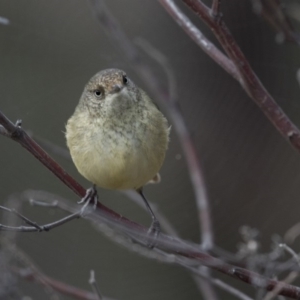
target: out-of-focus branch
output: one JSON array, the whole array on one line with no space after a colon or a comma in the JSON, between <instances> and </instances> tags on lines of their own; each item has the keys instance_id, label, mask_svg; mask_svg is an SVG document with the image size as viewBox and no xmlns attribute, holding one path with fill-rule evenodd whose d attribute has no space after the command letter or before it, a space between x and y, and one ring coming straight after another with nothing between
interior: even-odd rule
<instances>
[{"instance_id":1,"label":"out-of-focus branch","mask_svg":"<svg viewBox=\"0 0 300 300\"><path fill-rule=\"evenodd\" d=\"M75 287L54 279L42 274L41 273L37 274L32 270L30 269L26 269L12 268L15 273L22 278L30 281L34 281L41 285L45 285L50 287L54 289L54 290L63 294L75 298L73 299L88 300L98 300L98 298L95 294Z\"/></svg>"},{"instance_id":2,"label":"out-of-focus branch","mask_svg":"<svg viewBox=\"0 0 300 300\"><path fill-rule=\"evenodd\" d=\"M286 14L283 8L283 4L281 0L252 0L253 8L254 12L259 15L263 17L277 32L279 36L277 37L278 42L282 42L286 41L294 43L300 46L300 34L296 32L290 20Z\"/></svg>"},{"instance_id":3,"label":"out-of-focus branch","mask_svg":"<svg viewBox=\"0 0 300 300\"><path fill-rule=\"evenodd\" d=\"M254 272L225 263L221 260L213 257L207 253L199 251L198 246L180 239L175 239L162 234L156 239L157 247L152 250L160 254L159 260L165 261L167 263L176 263L189 270L195 274L208 279L211 283L226 289L230 292L226 286L218 281L218 279L210 278L198 268L200 266L196 262L248 283L254 286L269 290L273 290L280 286L280 295L284 295L294 299L300 296L300 288L286 284L287 283L269 279ZM143 232L140 232L114 220L104 219L99 214L91 212L90 214L86 216L87 219L99 224L105 223L119 231L122 231L137 240L141 238L145 238ZM26 199L41 199L46 202L46 199L53 199L58 202L58 207L66 211L70 212L71 203L60 197L45 192L31 191L26 191L24 195ZM140 254L148 256L148 255L151 250L143 248L145 252L139 251ZM154 243L154 239L149 238L150 239L145 241L148 243ZM241 293L241 299L247 299L247 296ZM131 247L128 242L126 244L122 243L123 246ZM240 294L237 291L232 291L232 293ZM111 238L112 234L108 232L108 233ZM176 248L176 252L174 252L174 247ZM119 237L115 240L118 241Z\"/></svg>"},{"instance_id":4,"label":"out-of-focus branch","mask_svg":"<svg viewBox=\"0 0 300 300\"><path fill-rule=\"evenodd\" d=\"M91 270L90 273L89 283L91 286L95 295L96 297L97 295L97 300L103 300L103 297L100 291L100 289L97 282L95 277L95 273L94 270Z\"/></svg>"},{"instance_id":5,"label":"out-of-focus branch","mask_svg":"<svg viewBox=\"0 0 300 300\"><path fill-rule=\"evenodd\" d=\"M282 110L262 84L252 69L249 63L224 22L221 18L214 18L210 13L210 9L199 0L181 0L191 8L212 31L218 40L232 62L238 70L240 75L238 79L241 85L247 93L261 109L271 122L282 135L299 153L300 151L300 131L291 121L288 117ZM170 7L172 0L158 0L164 3L164 7L166 6ZM223 67L223 64L217 56L214 61Z\"/></svg>"},{"instance_id":6,"label":"out-of-focus branch","mask_svg":"<svg viewBox=\"0 0 300 300\"><path fill-rule=\"evenodd\" d=\"M14 267L16 268L12 268L15 273L22 278L27 280L30 281L34 281L41 285L53 288L56 291L64 295L80 300L99 300L98 296L88 291L80 289L57 280L47 276L41 273L37 274L31 269L22 269L18 268ZM105 297L104 300L113 300L113 299Z\"/></svg>"},{"instance_id":7,"label":"out-of-focus branch","mask_svg":"<svg viewBox=\"0 0 300 300\"><path fill-rule=\"evenodd\" d=\"M30 220L15 210L14 209L10 209L6 207L0 206L0 209L13 214L17 216L26 223L32 226L9 226L1 224L0 225L0 231L6 231L27 232L37 232L48 231L52 229L60 226L63 225L68 222L78 218L81 216L81 211L72 214L57 221L48 224L42 225L38 225L37 223Z\"/></svg>"},{"instance_id":8,"label":"out-of-focus branch","mask_svg":"<svg viewBox=\"0 0 300 300\"><path fill-rule=\"evenodd\" d=\"M53 294L53 291L59 292L62 294L81 300L98 300L90 293L85 291L63 283L57 280L55 280L43 274L34 263L29 256L20 249L9 239L6 239L2 234L0 241L1 248L5 249L14 259L18 265L26 266L22 268L10 264L9 267L11 271L20 277L25 279L29 281L33 281L42 286L46 292ZM57 297L51 297L54 299L60 299L57 294L54 295Z\"/></svg>"}]
</instances>

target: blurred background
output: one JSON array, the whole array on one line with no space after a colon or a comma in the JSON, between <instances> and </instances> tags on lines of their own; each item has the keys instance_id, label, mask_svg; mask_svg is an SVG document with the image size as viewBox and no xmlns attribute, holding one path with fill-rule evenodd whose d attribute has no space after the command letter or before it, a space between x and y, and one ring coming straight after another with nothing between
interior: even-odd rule
<instances>
[{"instance_id":1,"label":"blurred background","mask_svg":"<svg viewBox=\"0 0 300 300\"><path fill-rule=\"evenodd\" d=\"M156 1L116 0L105 2L128 36L134 41L138 38L144 39L166 56L173 70L181 109L198 151L208 191L216 243L221 248L236 254L241 239L240 228L245 225L258 229L262 252L269 252L275 235L280 238L294 225L299 222L300 198L300 155L283 139L236 81L211 60L179 27ZM98 70L114 67L124 69L135 82L147 91L147 87L95 19L87 1L73 0L33 1L1 0L0 5L0 109L12 120L23 119L23 128L60 146L65 147L64 131L66 122L75 109L85 84ZM145 258L129 251L99 233L87 221L79 219L47 233L25 233L16 235L17 246L29 256L42 272L58 280L86 290L90 289L88 282L90 269L94 269L103 295L117 299L143 300L164 299L203 299L190 275L184 269ZM297 74L300 63L300 47L292 43L278 43L278 35L261 17L254 13L251 1L234 0L222 2L222 10L225 21L260 79L295 124L300 128L300 90ZM156 204L174 226L182 238L198 243L200 235L195 199L184 157L175 130L172 130L170 146L161 172L162 183L145 187L146 196ZM18 195L28 189L44 190L78 202L77 197L36 160L16 143L0 135L0 203L5 206L11 194ZM100 201L127 217L148 226L151 221L147 213L120 193L98 189ZM1 299L25 299L19 296L29 296L26 299L48 299L44 288L15 277L13 288L1 277L2 285ZM23 202L22 212L31 219L43 224L65 216L57 210L32 207ZM80 176L72 163L59 156L53 157L85 187L90 187L90 183ZM177 3L207 37L216 43L215 39L202 22L178 0ZM166 76L162 68L141 50L141 54L161 82L167 86ZM255 291L246 285L231 281L236 286L255 295ZM283 1L295 14L295 1ZM221 299L235 299L231 295L218 291ZM300 241L296 240L292 248L299 253ZM295 27L299 26L298 20L292 19ZM60 299L72 299L62 295Z\"/></svg>"}]
</instances>

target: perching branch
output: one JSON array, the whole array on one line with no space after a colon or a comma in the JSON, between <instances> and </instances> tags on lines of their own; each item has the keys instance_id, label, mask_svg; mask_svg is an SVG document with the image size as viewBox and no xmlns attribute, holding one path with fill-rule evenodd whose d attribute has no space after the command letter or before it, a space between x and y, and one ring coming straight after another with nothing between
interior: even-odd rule
<instances>
[{"instance_id":1,"label":"perching branch","mask_svg":"<svg viewBox=\"0 0 300 300\"><path fill-rule=\"evenodd\" d=\"M173 263L178 264L198 276L208 278L209 282L226 290L231 293L238 295L238 291L231 290L216 279L208 277L198 268L197 260L190 260L191 256L184 255L183 257L171 255L170 256L168 251L162 250L165 245L166 248L171 247L177 247L177 253L181 254L181 249L186 252L189 248L192 251L198 251L198 246L180 239L176 239L170 240L168 236L163 235L158 238L157 243L157 247L153 249L160 254L159 260L165 261L167 263ZM211 262L215 267L220 271L219 267L226 268L224 265L231 266L231 271L231 272L235 272L235 268L239 270L239 277L248 278L253 286L265 289L278 290L288 285L284 282L277 281L276 287L273 289L269 285L270 281L265 277L261 276L257 277L255 276L259 274L229 264L225 264L219 260L221 262L222 266L216 261ZM92 212L86 216L88 220L95 222L96 224L107 223L117 231L121 231L134 238L137 242L142 238L146 238L142 234L129 228L117 223L115 220L104 219L98 214ZM44 201L47 199L56 199L54 200L59 202L58 207L69 212L71 206L64 198L43 192L28 191L24 193L25 198L30 199L41 199ZM144 248L142 248L145 252L141 251L137 252L147 256L150 251ZM127 241L126 243L121 245L131 248L131 244ZM230 269L226 269L225 274L229 275L228 272ZM241 293L240 297L248 297L242 293ZM154 242L151 240L143 244ZM112 234L108 232L108 233L111 238ZM289 268L285 268L285 270L289 270ZM251 274L255 274L253 278ZM53 200L48 203L53 203ZM243 270L241 275L240 270ZM115 237L119 240L118 236ZM277 269L272 267L273 270ZM212 257L209 254L208 257Z\"/></svg>"},{"instance_id":2,"label":"perching branch","mask_svg":"<svg viewBox=\"0 0 300 300\"><path fill-rule=\"evenodd\" d=\"M0 110L0 125L2 125L6 131L5 137L6 136L17 142L36 158L68 187L76 194L81 198L85 197L86 190L72 177L56 162L21 128L19 120L16 124L12 123ZM107 212L111 216L117 219L122 219L125 223L129 223L133 226L135 226L140 229L144 227L134 222L129 220L98 202L97 207L103 211Z\"/></svg>"},{"instance_id":3,"label":"perching branch","mask_svg":"<svg viewBox=\"0 0 300 300\"><path fill-rule=\"evenodd\" d=\"M257 287L262 287L268 290L274 290L279 284L281 288L280 294L286 296L296 299L300 297L300 288L266 278L254 272L225 263L221 260L199 250L198 245L191 244L182 240L176 239L166 235L162 234L157 240L152 241L156 243L158 249L167 253L186 257L198 263L250 284ZM69 175L47 154L22 130L19 123L15 125L0 112L0 123L6 131L4 135L11 138L19 143L24 147L32 154L78 195L82 198L85 194L85 189L81 186ZM147 230L146 228L123 217L98 202L97 211L93 214L102 219L119 230L134 236L137 241L143 238L146 242L151 241L152 237L146 235ZM153 77L147 78L147 69L141 68L138 61L137 66L146 77L143 77L149 79L155 87L158 86ZM173 116L177 116L176 105L169 107ZM182 134L183 142L186 132L181 132L182 128L182 124L177 124L179 132L184 133ZM164 99L170 100L166 95ZM191 160L195 161L193 154ZM156 92L161 91L157 88ZM163 92L160 97L164 96ZM5 131L1 130L0 134ZM204 207L204 211L208 207ZM195 151L190 153L195 154Z\"/></svg>"},{"instance_id":4,"label":"perching branch","mask_svg":"<svg viewBox=\"0 0 300 300\"><path fill-rule=\"evenodd\" d=\"M122 218L115 218L115 214L110 214L105 210L101 210L97 209L97 212L93 212L89 215L87 217L99 223L104 222L121 232L122 232L138 241L144 240L144 244L152 243L156 243L156 248L166 253L182 256L190 259L197 263L211 268L257 287L262 287L268 290L272 290L280 284L281 288L280 294L296 299L300 296L300 288L274 280L266 278L254 272L225 263L221 260L210 255L202 251L200 251L198 246L180 239L175 238L162 234L156 239L146 234L147 229L140 225L138 226L134 225L130 222L126 221Z\"/></svg>"}]
</instances>

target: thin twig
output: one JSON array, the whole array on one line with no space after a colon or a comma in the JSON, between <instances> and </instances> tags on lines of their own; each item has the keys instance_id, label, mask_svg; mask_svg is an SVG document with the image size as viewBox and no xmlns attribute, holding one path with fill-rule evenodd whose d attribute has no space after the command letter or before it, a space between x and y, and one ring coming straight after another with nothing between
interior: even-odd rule
<instances>
[{"instance_id":1,"label":"thin twig","mask_svg":"<svg viewBox=\"0 0 300 300\"><path fill-rule=\"evenodd\" d=\"M215 18L219 18L220 16L220 12L221 0L212 0L211 15Z\"/></svg>"},{"instance_id":2,"label":"thin twig","mask_svg":"<svg viewBox=\"0 0 300 300\"><path fill-rule=\"evenodd\" d=\"M287 230L284 236L284 241L290 244L292 244L295 240L300 234L300 222L297 223L292 226L292 227Z\"/></svg>"},{"instance_id":3,"label":"thin twig","mask_svg":"<svg viewBox=\"0 0 300 300\"><path fill-rule=\"evenodd\" d=\"M52 229L60 226L75 219L80 218L82 213L81 210L79 212L75 213L72 214L54 222L47 224L43 225L39 225L35 222L30 221L29 219L17 212L5 207L1 206L0 209L8 211L15 214L27 223L33 225L31 226L22 226L24 225L18 226L9 226L1 224L0 225L0 231L5 231L26 232L37 232L48 231Z\"/></svg>"},{"instance_id":4,"label":"thin twig","mask_svg":"<svg viewBox=\"0 0 300 300\"><path fill-rule=\"evenodd\" d=\"M40 284L48 286L59 292L64 295L69 296L75 299L84 300L98 300L98 298L95 294L88 291L84 290L78 288L67 284L42 274L36 274L31 270L25 269L27 270L16 268L12 268L15 273L22 278L23 278L29 281L36 281ZM110 300L107 298L105 298L105 300ZM42 281L40 280L42 275Z\"/></svg>"},{"instance_id":5,"label":"thin twig","mask_svg":"<svg viewBox=\"0 0 300 300\"><path fill-rule=\"evenodd\" d=\"M90 276L89 283L91 286L95 295L97 298L97 300L101 300L103 299L103 295L102 297L99 286L96 281L95 277L95 273L94 270L91 270L90 272Z\"/></svg>"},{"instance_id":6,"label":"thin twig","mask_svg":"<svg viewBox=\"0 0 300 300\"><path fill-rule=\"evenodd\" d=\"M209 275L208 275L196 266L191 265L189 261L183 258L174 256L176 257L172 257L172 262L188 270L193 274L194 274L196 278L201 278L210 283L239 298L243 300L254 300L248 296L240 291L220 280L216 278L213 278ZM155 249L155 251L163 255L167 256L167 254L158 249ZM211 299L209 298L204 298L207 299Z\"/></svg>"},{"instance_id":7,"label":"thin twig","mask_svg":"<svg viewBox=\"0 0 300 300\"><path fill-rule=\"evenodd\" d=\"M300 266L300 258L298 254L290 247L285 244L279 244L279 247L283 248L285 250L290 254L292 255L292 256L299 266Z\"/></svg>"},{"instance_id":8,"label":"thin twig","mask_svg":"<svg viewBox=\"0 0 300 300\"><path fill-rule=\"evenodd\" d=\"M299 33L295 32L295 30L290 20L286 14L283 8L281 1L277 0L252 0L253 4L254 12L261 16L277 31L278 37L281 37L281 40L277 39L280 42L286 41L294 43L299 46L300 44L300 37Z\"/></svg>"},{"instance_id":9,"label":"thin twig","mask_svg":"<svg viewBox=\"0 0 300 300\"><path fill-rule=\"evenodd\" d=\"M234 78L240 82L240 76L238 70L230 59L224 54L209 40L203 34L191 21L179 8L174 2L173 0L158 0L165 9L173 18L181 28L185 31L188 36L193 39L196 44L209 56L215 61L217 61L220 66L228 73Z\"/></svg>"},{"instance_id":10,"label":"thin twig","mask_svg":"<svg viewBox=\"0 0 300 300\"><path fill-rule=\"evenodd\" d=\"M230 285L221 280L216 278L212 278L211 276L208 276L204 273L195 268L189 267L189 271L190 271L196 275L201 277L206 280L212 284L229 293L233 295L242 300L253 300L253 298L251 298L242 292ZM186 268L186 264L183 263L179 261L177 263L182 266Z\"/></svg>"},{"instance_id":11,"label":"thin twig","mask_svg":"<svg viewBox=\"0 0 300 300\"><path fill-rule=\"evenodd\" d=\"M50 202L52 203L48 203L46 202L40 201L33 199L29 199L29 203L33 206L37 206L49 208L54 208L58 207L58 201L56 200Z\"/></svg>"},{"instance_id":12,"label":"thin twig","mask_svg":"<svg viewBox=\"0 0 300 300\"><path fill-rule=\"evenodd\" d=\"M18 212L14 209L10 209L6 207L0 206L0 210L1 209L16 215L17 216L26 223L36 228L38 232L39 231L43 231L43 228L37 224L37 223L30 220L26 217L22 215L22 214ZM0 223L0 229L2 225Z\"/></svg>"}]
</instances>

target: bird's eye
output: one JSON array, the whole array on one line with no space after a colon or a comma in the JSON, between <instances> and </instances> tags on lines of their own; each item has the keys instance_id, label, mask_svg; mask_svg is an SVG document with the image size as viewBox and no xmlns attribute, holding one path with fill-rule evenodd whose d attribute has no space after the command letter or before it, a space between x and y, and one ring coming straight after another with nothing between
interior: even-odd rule
<instances>
[{"instance_id":1,"label":"bird's eye","mask_svg":"<svg viewBox=\"0 0 300 300\"><path fill-rule=\"evenodd\" d=\"M96 89L95 91L94 89L94 93L96 97L98 97L102 96L102 91L100 89Z\"/></svg>"},{"instance_id":2,"label":"bird's eye","mask_svg":"<svg viewBox=\"0 0 300 300\"><path fill-rule=\"evenodd\" d=\"M128 79L126 75L123 75L123 83L126 84L128 83Z\"/></svg>"}]
</instances>

